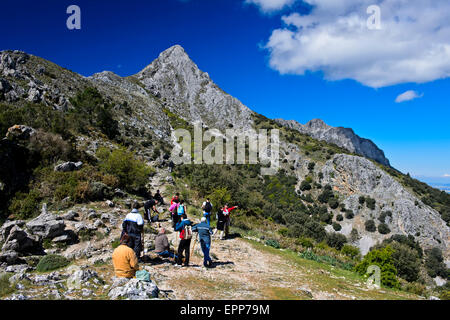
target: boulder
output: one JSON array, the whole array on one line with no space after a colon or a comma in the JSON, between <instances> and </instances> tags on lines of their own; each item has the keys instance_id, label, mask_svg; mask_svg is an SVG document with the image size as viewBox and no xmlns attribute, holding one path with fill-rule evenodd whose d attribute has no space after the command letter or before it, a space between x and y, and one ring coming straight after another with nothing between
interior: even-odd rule
<instances>
[{"instance_id":1,"label":"boulder","mask_svg":"<svg viewBox=\"0 0 450 320\"><path fill-rule=\"evenodd\" d=\"M25 221L19 220L15 220L13 221L8 221L4 223L0 229L0 233L1 241L5 242L8 237L11 229L15 226L23 227L25 225Z\"/></svg>"},{"instance_id":2,"label":"boulder","mask_svg":"<svg viewBox=\"0 0 450 320\"><path fill-rule=\"evenodd\" d=\"M57 237L52 240L53 243L62 243L71 244L75 243L78 239L78 237L76 233L72 230L65 230L63 235Z\"/></svg>"},{"instance_id":3,"label":"boulder","mask_svg":"<svg viewBox=\"0 0 450 320\"><path fill-rule=\"evenodd\" d=\"M27 223L26 226L31 233L43 239L52 239L59 236L64 234L65 224L62 218L49 213L44 213Z\"/></svg>"},{"instance_id":4,"label":"boulder","mask_svg":"<svg viewBox=\"0 0 450 320\"><path fill-rule=\"evenodd\" d=\"M11 127L10 127L7 132L6 137L8 139L26 140L30 139L32 136L36 134L36 132L33 128L23 125L15 125Z\"/></svg>"},{"instance_id":5,"label":"boulder","mask_svg":"<svg viewBox=\"0 0 450 320\"><path fill-rule=\"evenodd\" d=\"M20 261L19 256L19 254L15 251L3 251L1 252L0 253L0 262L4 262L8 265L12 265L17 263Z\"/></svg>"},{"instance_id":6,"label":"boulder","mask_svg":"<svg viewBox=\"0 0 450 320\"><path fill-rule=\"evenodd\" d=\"M38 240L30 236L22 229L18 225L14 225L11 229L5 243L2 248L3 251L15 251L19 253L33 253L42 252L42 248Z\"/></svg>"},{"instance_id":7,"label":"boulder","mask_svg":"<svg viewBox=\"0 0 450 320\"><path fill-rule=\"evenodd\" d=\"M75 171L81 169L81 168L83 164L82 162L65 162L54 167L54 171L63 172L68 172Z\"/></svg>"},{"instance_id":8,"label":"boulder","mask_svg":"<svg viewBox=\"0 0 450 320\"><path fill-rule=\"evenodd\" d=\"M75 221L75 218L79 217L79 214L76 212L72 210L69 211L65 214L60 217L64 220Z\"/></svg>"},{"instance_id":9,"label":"boulder","mask_svg":"<svg viewBox=\"0 0 450 320\"><path fill-rule=\"evenodd\" d=\"M141 281L136 279L115 278L108 295L112 299L140 300L146 300L151 299L158 298L159 290L157 286L152 281L148 282Z\"/></svg>"}]
</instances>

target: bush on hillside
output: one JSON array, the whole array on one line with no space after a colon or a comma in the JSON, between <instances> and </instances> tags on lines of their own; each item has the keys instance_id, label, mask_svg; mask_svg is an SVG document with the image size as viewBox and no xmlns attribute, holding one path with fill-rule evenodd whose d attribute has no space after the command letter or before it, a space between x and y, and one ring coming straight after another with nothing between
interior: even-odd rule
<instances>
[{"instance_id":1,"label":"bush on hillside","mask_svg":"<svg viewBox=\"0 0 450 320\"><path fill-rule=\"evenodd\" d=\"M383 223L382 223L378 225L378 232L381 234L386 235L384 234L389 234L391 231L387 224Z\"/></svg>"},{"instance_id":2,"label":"bush on hillside","mask_svg":"<svg viewBox=\"0 0 450 320\"><path fill-rule=\"evenodd\" d=\"M349 244L344 244L341 250L342 253L347 256L353 259L355 259L359 257L360 255L360 251L358 247L353 246Z\"/></svg>"},{"instance_id":3,"label":"bush on hillside","mask_svg":"<svg viewBox=\"0 0 450 320\"><path fill-rule=\"evenodd\" d=\"M396 276L397 274L397 270L394 264L394 259L391 257L394 251L389 245L381 249L376 249L369 252L363 259L360 263L355 266L355 271L362 275L366 275L369 266L373 265L377 265L380 269L381 273L381 284L387 287L394 288L399 288L399 283Z\"/></svg>"},{"instance_id":4,"label":"bush on hillside","mask_svg":"<svg viewBox=\"0 0 450 320\"><path fill-rule=\"evenodd\" d=\"M116 149L112 151L105 148L99 148L97 155L100 160L100 168L106 173L113 175L118 178L119 183L119 187L135 193L146 186L145 185L149 182L149 177L153 170L143 162L137 159L134 153L123 148Z\"/></svg>"},{"instance_id":5,"label":"bush on hillside","mask_svg":"<svg viewBox=\"0 0 450 320\"><path fill-rule=\"evenodd\" d=\"M377 230L376 227L375 222L372 220L367 220L365 223L365 230L369 232L375 232Z\"/></svg>"},{"instance_id":6,"label":"bush on hillside","mask_svg":"<svg viewBox=\"0 0 450 320\"><path fill-rule=\"evenodd\" d=\"M53 254L43 256L36 267L36 271L41 272L46 272L51 271L62 268L68 265L71 262L62 256Z\"/></svg>"},{"instance_id":7,"label":"bush on hillside","mask_svg":"<svg viewBox=\"0 0 450 320\"><path fill-rule=\"evenodd\" d=\"M339 231L343 228L342 227L339 223L335 222L334 223L333 221L332 226L335 231Z\"/></svg>"},{"instance_id":8,"label":"bush on hillside","mask_svg":"<svg viewBox=\"0 0 450 320\"><path fill-rule=\"evenodd\" d=\"M437 276L439 276L445 279L447 278L447 270L443 257L442 252L439 248L435 247L436 248L429 249L425 251L426 255L425 263L425 267L429 276L433 278Z\"/></svg>"},{"instance_id":9,"label":"bush on hillside","mask_svg":"<svg viewBox=\"0 0 450 320\"><path fill-rule=\"evenodd\" d=\"M413 282L418 280L419 276L421 261L417 252L406 245L396 242L394 242L390 245L394 251L392 254L392 258L394 261L394 266L396 267L399 277L404 279L409 282Z\"/></svg>"},{"instance_id":10,"label":"bush on hillside","mask_svg":"<svg viewBox=\"0 0 450 320\"><path fill-rule=\"evenodd\" d=\"M338 250L341 250L344 245L347 241L346 237L344 235L337 233L328 233L326 238L326 242L328 246L335 248Z\"/></svg>"}]
</instances>

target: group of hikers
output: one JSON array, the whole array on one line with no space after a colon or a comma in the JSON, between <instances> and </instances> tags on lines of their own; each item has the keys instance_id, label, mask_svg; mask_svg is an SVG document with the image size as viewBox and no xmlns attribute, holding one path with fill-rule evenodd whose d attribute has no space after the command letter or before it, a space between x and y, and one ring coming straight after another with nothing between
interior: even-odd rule
<instances>
[{"instance_id":1,"label":"group of hikers","mask_svg":"<svg viewBox=\"0 0 450 320\"><path fill-rule=\"evenodd\" d=\"M177 238L179 238L178 248L176 254L170 250L170 245L165 228L159 228L158 233L155 239L155 246L154 253L161 257L173 259L176 266L183 267L189 267L191 243L194 231L198 234L198 238L204 257L203 262L204 268L212 268L213 264L210 256L211 242L211 238L220 231L220 239L223 240L227 238L229 234L230 221L230 213L234 210L238 208L238 206L229 207L227 204L218 210L216 215L217 221L217 226L214 232L210 225L213 209L213 205L208 197L202 204L203 215L200 223L194 224L188 219L187 212L187 206L184 200L180 198L179 192L171 200L169 210L171 217L173 230L177 233ZM120 241L120 245L114 250L112 258L116 276L119 277L134 278L136 271L140 269L138 264L142 261L141 252L148 253L144 250L143 237L145 220L150 224L159 222L159 213L157 209L157 205L165 205L164 200L159 190L153 195L149 194L149 199L144 204L144 219L139 212L139 205L137 202L133 203L131 212L127 214L122 224L122 231Z\"/></svg>"}]
</instances>

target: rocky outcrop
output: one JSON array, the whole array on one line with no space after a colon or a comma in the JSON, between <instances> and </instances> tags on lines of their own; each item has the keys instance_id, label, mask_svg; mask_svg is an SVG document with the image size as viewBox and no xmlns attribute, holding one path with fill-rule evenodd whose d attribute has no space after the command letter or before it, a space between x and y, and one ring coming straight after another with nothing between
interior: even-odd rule
<instances>
[{"instance_id":1,"label":"rocky outcrop","mask_svg":"<svg viewBox=\"0 0 450 320\"><path fill-rule=\"evenodd\" d=\"M81 161L79 162L66 162L58 165L54 167L54 171L63 172L69 172L78 170L82 168L83 163Z\"/></svg>"},{"instance_id":2,"label":"rocky outcrop","mask_svg":"<svg viewBox=\"0 0 450 320\"><path fill-rule=\"evenodd\" d=\"M275 121L284 126L298 131L303 134L308 135L316 139L325 141L329 143L332 143L349 151L350 152L361 155L370 159L372 159L386 166L390 166L389 160L385 157L384 152L380 149L370 140L362 138L355 134L353 130L349 128L337 127L331 127L319 119L314 119L303 125L293 120L276 119Z\"/></svg>"},{"instance_id":3,"label":"rocky outcrop","mask_svg":"<svg viewBox=\"0 0 450 320\"><path fill-rule=\"evenodd\" d=\"M394 234L413 235L424 248L439 247L447 258L450 259L450 249L448 242L450 235L450 229L437 211L427 206L419 199L410 193L392 177L369 160L361 157L342 154L337 154L320 169L323 174L322 185L329 184L343 197L342 201L347 209L353 210L355 219L342 222L342 233L348 235L354 226L362 237L357 244L365 254L371 246ZM392 211L392 217L387 218L386 222L391 230L390 235L383 235L376 232L367 232L364 228L364 222L370 219L378 222L381 212ZM359 204L359 196L369 197L376 200L375 209L373 210Z\"/></svg>"},{"instance_id":4,"label":"rocky outcrop","mask_svg":"<svg viewBox=\"0 0 450 320\"><path fill-rule=\"evenodd\" d=\"M26 224L27 229L34 235L38 236L41 239L51 239L55 238L64 234L65 229L66 225L62 218L62 217L51 214L47 210L46 203L43 206L41 215L30 221Z\"/></svg>"},{"instance_id":5,"label":"rocky outcrop","mask_svg":"<svg viewBox=\"0 0 450 320\"><path fill-rule=\"evenodd\" d=\"M151 281L149 282L141 281L137 279L115 278L108 295L112 299L141 300L146 300L151 299L158 298L159 288Z\"/></svg>"}]
</instances>

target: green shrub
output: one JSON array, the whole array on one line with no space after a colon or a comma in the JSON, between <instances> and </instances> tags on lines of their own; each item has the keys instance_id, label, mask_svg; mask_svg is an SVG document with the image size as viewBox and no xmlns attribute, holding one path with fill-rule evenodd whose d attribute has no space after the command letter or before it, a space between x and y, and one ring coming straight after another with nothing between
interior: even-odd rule
<instances>
[{"instance_id":1,"label":"green shrub","mask_svg":"<svg viewBox=\"0 0 450 320\"><path fill-rule=\"evenodd\" d=\"M390 211L385 211L387 212L383 212L381 213L379 218L378 219L381 223L385 223L385 218L389 216L390 217L392 218L392 212Z\"/></svg>"},{"instance_id":2,"label":"green shrub","mask_svg":"<svg viewBox=\"0 0 450 320\"><path fill-rule=\"evenodd\" d=\"M278 232L281 235L286 237L287 235L288 237L289 229L285 227L283 227L279 229Z\"/></svg>"},{"instance_id":3,"label":"green shrub","mask_svg":"<svg viewBox=\"0 0 450 320\"><path fill-rule=\"evenodd\" d=\"M353 259L354 259L360 256L360 252L359 248L348 244L344 244L341 250L342 253L347 256Z\"/></svg>"},{"instance_id":4,"label":"green shrub","mask_svg":"<svg viewBox=\"0 0 450 320\"><path fill-rule=\"evenodd\" d=\"M419 275L421 263L419 256L416 250L411 249L408 245L396 242L390 243L390 245L394 251L392 254L392 258L394 262L394 265L398 271L397 275L401 278L407 281L411 282L419 280Z\"/></svg>"},{"instance_id":5,"label":"green shrub","mask_svg":"<svg viewBox=\"0 0 450 320\"><path fill-rule=\"evenodd\" d=\"M342 227L339 223L335 222L334 223L333 221L332 226L335 231L339 231L343 228Z\"/></svg>"},{"instance_id":6,"label":"green shrub","mask_svg":"<svg viewBox=\"0 0 450 320\"><path fill-rule=\"evenodd\" d=\"M359 204L361 204L361 205L365 203L366 199L364 196L360 196L359 199Z\"/></svg>"},{"instance_id":7,"label":"green shrub","mask_svg":"<svg viewBox=\"0 0 450 320\"><path fill-rule=\"evenodd\" d=\"M15 289L10 282L9 279L12 275L8 274L1 274L0 277L0 297L3 297L7 295L12 294L15 290Z\"/></svg>"},{"instance_id":8,"label":"green shrub","mask_svg":"<svg viewBox=\"0 0 450 320\"><path fill-rule=\"evenodd\" d=\"M111 151L105 148L99 148L97 155L100 160L100 168L105 172L113 175L118 178L119 183L119 187L130 191L135 192L145 187L149 180L149 176L153 172L152 168L148 166L143 162L137 159L134 153L129 151L124 148L121 148Z\"/></svg>"},{"instance_id":9,"label":"green shrub","mask_svg":"<svg viewBox=\"0 0 450 320\"><path fill-rule=\"evenodd\" d=\"M376 200L372 198L368 197L367 197L365 201L366 203L366 205L369 209L374 210L375 210L375 208Z\"/></svg>"},{"instance_id":10,"label":"green shrub","mask_svg":"<svg viewBox=\"0 0 450 320\"><path fill-rule=\"evenodd\" d=\"M270 246L274 248L279 249L280 247L280 245L278 241L273 239L269 239L265 241L265 244L268 246Z\"/></svg>"},{"instance_id":11,"label":"green shrub","mask_svg":"<svg viewBox=\"0 0 450 320\"><path fill-rule=\"evenodd\" d=\"M62 256L52 254L42 257L41 259L36 267L36 271L41 272L46 272L55 270L66 266L71 262Z\"/></svg>"},{"instance_id":12,"label":"green shrub","mask_svg":"<svg viewBox=\"0 0 450 320\"><path fill-rule=\"evenodd\" d=\"M355 271L362 275L366 275L369 266L373 265L377 265L380 269L381 273L381 284L387 287L394 288L399 288L399 283L396 276L397 274L397 270L394 265L394 261L392 257L394 251L389 245L384 248L370 251L363 259L360 263L355 266Z\"/></svg>"},{"instance_id":13,"label":"green shrub","mask_svg":"<svg viewBox=\"0 0 450 320\"><path fill-rule=\"evenodd\" d=\"M37 216L39 213L41 198L39 192L36 190L32 190L28 193L20 192L16 193L16 194L12 200L8 210L20 219L28 219Z\"/></svg>"},{"instance_id":14,"label":"green shrub","mask_svg":"<svg viewBox=\"0 0 450 320\"><path fill-rule=\"evenodd\" d=\"M347 241L346 237L344 235L336 233L328 233L326 238L326 242L328 246L335 248L338 250L341 250L343 246Z\"/></svg>"},{"instance_id":15,"label":"green shrub","mask_svg":"<svg viewBox=\"0 0 450 320\"><path fill-rule=\"evenodd\" d=\"M300 190L303 191L307 191L312 189L311 184L305 180L303 181L302 182L300 186Z\"/></svg>"},{"instance_id":16,"label":"green shrub","mask_svg":"<svg viewBox=\"0 0 450 320\"><path fill-rule=\"evenodd\" d=\"M374 221L373 220L369 220L365 222L365 230L369 232L375 232L377 229Z\"/></svg>"},{"instance_id":17,"label":"green shrub","mask_svg":"<svg viewBox=\"0 0 450 320\"><path fill-rule=\"evenodd\" d=\"M354 214L352 210L347 209L345 214L345 218L348 219L352 219L354 218Z\"/></svg>"},{"instance_id":18,"label":"green shrub","mask_svg":"<svg viewBox=\"0 0 450 320\"><path fill-rule=\"evenodd\" d=\"M383 223L380 223L378 227L378 231L379 233L384 235L385 234L389 234L391 231L387 224Z\"/></svg>"},{"instance_id":19,"label":"green shrub","mask_svg":"<svg viewBox=\"0 0 450 320\"><path fill-rule=\"evenodd\" d=\"M299 237L301 238L296 239L295 243L302 246L303 247L308 248L312 248L314 247L314 243L312 239L304 237Z\"/></svg>"},{"instance_id":20,"label":"green shrub","mask_svg":"<svg viewBox=\"0 0 450 320\"><path fill-rule=\"evenodd\" d=\"M343 218L342 214L338 214L336 217L336 220L339 221L343 221L344 218Z\"/></svg>"},{"instance_id":21,"label":"green shrub","mask_svg":"<svg viewBox=\"0 0 450 320\"><path fill-rule=\"evenodd\" d=\"M433 278L437 276L439 276L445 279L447 278L447 271L445 263L442 261L444 261L443 257L442 252L439 248L436 247L431 249L426 250L426 252L425 267L429 276Z\"/></svg>"},{"instance_id":22,"label":"green shrub","mask_svg":"<svg viewBox=\"0 0 450 320\"><path fill-rule=\"evenodd\" d=\"M335 209L338 208L339 204L338 200L334 198L330 198L328 201L328 203L331 209Z\"/></svg>"}]
</instances>

